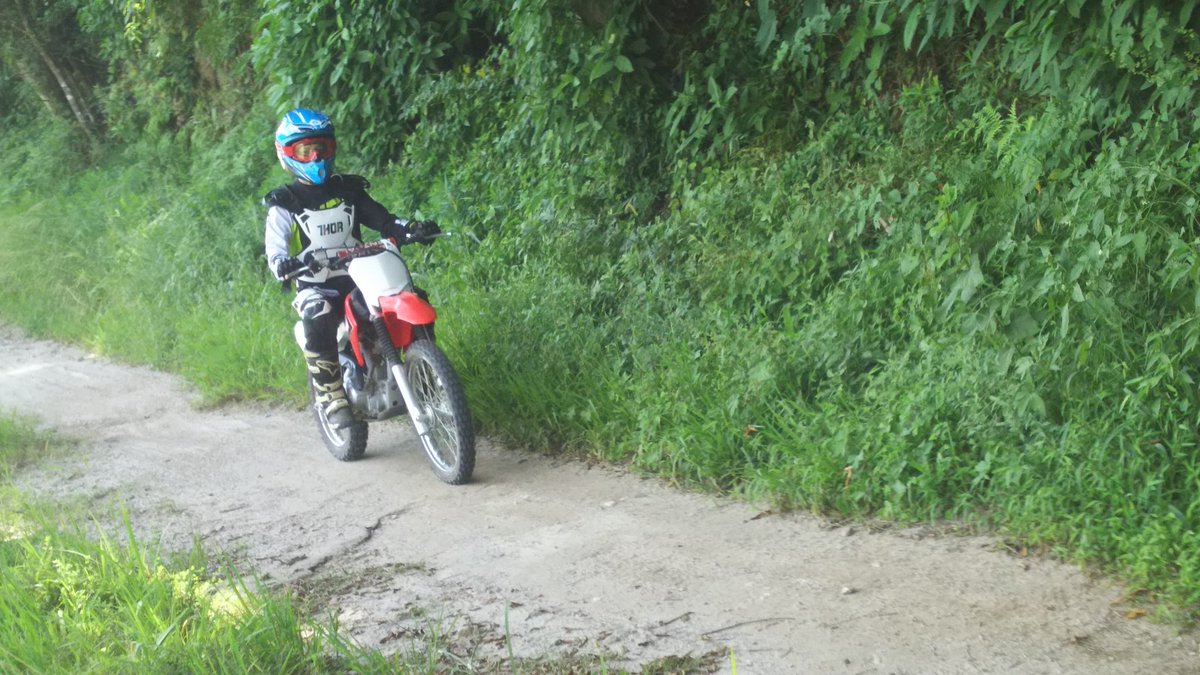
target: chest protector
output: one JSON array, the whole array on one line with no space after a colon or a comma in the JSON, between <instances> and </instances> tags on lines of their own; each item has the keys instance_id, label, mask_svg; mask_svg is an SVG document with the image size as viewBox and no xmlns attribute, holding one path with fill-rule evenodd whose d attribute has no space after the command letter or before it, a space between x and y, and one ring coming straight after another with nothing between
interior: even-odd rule
<instances>
[{"instance_id":1,"label":"chest protector","mask_svg":"<svg viewBox=\"0 0 1200 675\"><path fill-rule=\"evenodd\" d=\"M307 241L308 245L298 252L297 257L303 258L308 252L320 249L350 247L361 243L354 235L354 207L341 200L331 200L317 209L304 209L293 213L293 230L295 235L303 235L293 237L294 248L298 248L302 242ZM298 278L303 281L320 283L330 278L349 275L348 271L322 269L314 274L310 273Z\"/></svg>"}]
</instances>

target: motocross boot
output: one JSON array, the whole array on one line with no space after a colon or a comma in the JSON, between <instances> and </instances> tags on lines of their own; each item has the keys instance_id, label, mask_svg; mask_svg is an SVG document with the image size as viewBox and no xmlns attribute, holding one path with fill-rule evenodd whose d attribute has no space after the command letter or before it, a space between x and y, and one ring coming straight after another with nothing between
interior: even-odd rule
<instances>
[{"instance_id":1,"label":"motocross boot","mask_svg":"<svg viewBox=\"0 0 1200 675\"><path fill-rule=\"evenodd\" d=\"M343 389L340 366L335 355L329 356L304 350L304 355L311 378L316 404L320 406L330 426L336 430L351 426L355 421Z\"/></svg>"}]
</instances>

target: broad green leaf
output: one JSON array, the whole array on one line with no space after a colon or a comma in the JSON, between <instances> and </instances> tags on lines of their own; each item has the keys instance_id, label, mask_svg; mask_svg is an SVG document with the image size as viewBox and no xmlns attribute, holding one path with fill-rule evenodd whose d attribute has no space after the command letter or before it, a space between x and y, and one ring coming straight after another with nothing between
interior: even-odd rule
<instances>
[{"instance_id":1,"label":"broad green leaf","mask_svg":"<svg viewBox=\"0 0 1200 675\"><path fill-rule=\"evenodd\" d=\"M1146 252L1147 240L1147 234L1143 231L1138 231L1133 237L1132 241L1137 257L1139 261L1144 261Z\"/></svg>"},{"instance_id":2,"label":"broad green leaf","mask_svg":"<svg viewBox=\"0 0 1200 675\"><path fill-rule=\"evenodd\" d=\"M840 69L845 70L862 52L865 46L868 34L867 17L865 10L860 10L858 18L847 43L843 50L839 63Z\"/></svg>"},{"instance_id":3,"label":"broad green leaf","mask_svg":"<svg viewBox=\"0 0 1200 675\"><path fill-rule=\"evenodd\" d=\"M613 63L608 61L598 61L592 68L589 77L589 81L594 81L611 71L613 67Z\"/></svg>"},{"instance_id":4,"label":"broad green leaf","mask_svg":"<svg viewBox=\"0 0 1200 675\"><path fill-rule=\"evenodd\" d=\"M1009 6L1009 0L988 0L985 12L985 26L989 29L995 24L1005 8Z\"/></svg>"},{"instance_id":5,"label":"broad green leaf","mask_svg":"<svg viewBox=\"0 0 1200 675\"><path fill-rule=\"evenodd\" d=\"M883 57L886 52L887 44L883 42L878 42L873 47L870 56L868 57L867 64L868 70L873 73L878 70Z\"/></svg>"},{"instance_id":6,"label":"broad green leaf","mask_svg":"<svg viewBox=\"0 0 1200 675\"><path fill-rule=\"evenodd\" d=\"M1021 311L1014 318L1007 328L1006 331L1011 340L1017 341L1021 341L1037 335L1040 331L1040 325L1036 319L1027 311Z\"/></svg>"},{"instance_id":7,"label":"broad green leaf","mask_svg":"<svg viewBox=\"0 0 1200 675\"><path fill-rule=\"evenodd\" d=\"M777 29L777 16L775 12L769 8L769 0L759 0L757 6L760 22L759 29L756 36L756 46L760 54L765 53L774 39Z\"/></svg>"},{"instance_id":8,"label":"broad green leaf","mask_svg":"<svg viewBox=\"0 0 1200 675\"><path fill-rule=\"evenodd\" d=\"M916 29L921 15L918 11L911 10L906 20L903 33L903 43L905 51L912 49L912 44Z\"/></svg>"},{"instance_id":9,"label":"broad green leaf","mask_svg":"<svg viewBox=\"0 0 1200 675\"><path fill-rule=\"evenodd\" d=\"M1197 0L1188 0L1182 3L1181 4L1179 11L1178 25L1186 26L1190 20L1193 13L1197 5Z\"/></svg>"},{"instance_id":10,"label":"broad green leaf","mask_svg":"<svg viewBox=\"0 0 1200 675\"><path fill-rule=\"evenodd\" d=\"M633 72L633 66L629 58L623 55L618 55L615 60L615 66L618 71L625 73L629 73Z\"/></svg>"}]
</instances>

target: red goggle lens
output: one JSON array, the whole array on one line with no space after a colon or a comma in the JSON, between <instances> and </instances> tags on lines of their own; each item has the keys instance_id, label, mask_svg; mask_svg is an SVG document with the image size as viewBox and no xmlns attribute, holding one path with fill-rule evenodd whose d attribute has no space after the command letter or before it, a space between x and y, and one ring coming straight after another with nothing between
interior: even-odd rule
<instances>
[{"instance_id":1,"label":"red goggle lens","mask_svg":"<svg viewBox=\"0 0 1200 675\"><path fill-rule=\"evenodd\" d=\"M310 138L296 141L282 148L283 155L304 163L332 158L335 152L336 144L333 138Z\"/></svg>"}]
</instances>

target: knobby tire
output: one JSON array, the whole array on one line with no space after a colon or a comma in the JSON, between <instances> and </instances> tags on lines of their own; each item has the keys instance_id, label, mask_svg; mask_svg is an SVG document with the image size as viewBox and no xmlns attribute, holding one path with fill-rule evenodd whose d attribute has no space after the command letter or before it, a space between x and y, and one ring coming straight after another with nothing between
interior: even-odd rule
<instances>
[{"instance_id":1,"label":"knobby tire","mask_svg":"<svg viewBox=\"0 0 1200 675\"><path fill-rule=\"evenodd\" d=\"M475 465L475 442L473 426L464 390L452 365L443 352L431 340L419 339L409 345L405 359L406 375L429 428L428 436L420 441L436 475L443 481L452 485L464 484L470 480Z\"/></svg>"}]
</instances>

